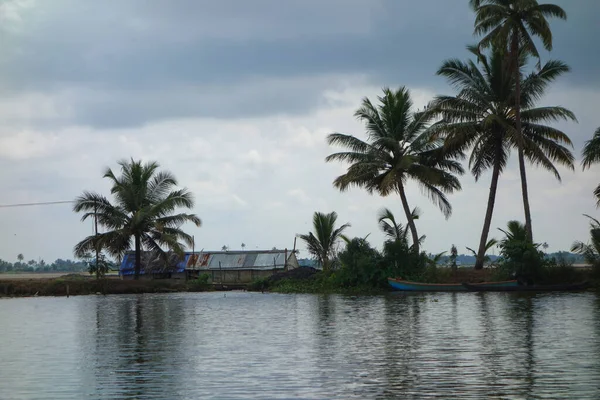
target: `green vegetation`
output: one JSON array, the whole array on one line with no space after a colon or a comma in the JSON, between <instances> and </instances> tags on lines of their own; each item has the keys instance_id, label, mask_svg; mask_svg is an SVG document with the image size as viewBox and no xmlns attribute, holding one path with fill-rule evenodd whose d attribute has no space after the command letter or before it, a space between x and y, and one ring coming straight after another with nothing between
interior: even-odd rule
<instances>
[{"instance_id":1,"label":"green vegetation","mask_svg":"<svg viewBox=\"0 0 600 400\"><path fill-rule=\"evenodd\" d=\"M548 257L540 250L541 244L531 243L527 240L527 234L523 223L516 221L510 221L507 225L507 230L500 229L506 236L500 243L501 255L493 272L493 279L501 280L518 278L529 283L552 284L583 281L590 278L590 271L574 268L571 261L560 254L556 257Z\"/></svg>"},{"instance_id":2,"label":"green vegetation","mask_svg":"<svg viewBox=\"0 0 600 400\"><path fill-rule=\"evenodd\" d=\"M354 136L340 133L330 134L327 138L328 144L344 146L348 151L331 154L326 158L326 162L337 161L350 163L346 173L336 178L332 184L342 192L353 186L364 188L370 193L377 193L383 197L396 192L400 197L413 239L413 250L419 254L419 237L414 219L406 194L406 183L410 180L416 181L427 195L437 204L446 217L450 217L452 208L445 194L460 190L462 185L454 174L460 174L464 172L459 160L463 153L446 151L441 140L433 135L428 128L434 114L424 111L413 111L413 105L408 88L402 87L397 90L383 89L383 96L378 97L379 104L375 105L366 97L354 116L365 123L368 139L364 141Z\"/></svg>"},{"instance_id":3,"label":"green vegetation","mask_svg":"<svg viewBox=\"0 0 600 400\"><path fill-rule=\"evenodd\" d=\"M472 147L469 168L477 181L487 169L492 169L492 174L486 214L477 254L476 269L483 269L488 236L494 208L499 177L505 168L512 148L519 148L521 141L525 141L523 148L525 158L531 162L552 171L559 181L561 177L552 162L559 163L573 169L573 155L564 145L573 147L569 137L561 131L544 124L548 121L575 120L574 113L562 107L535 107L535 103L542 95L551 82L570 69L560 61L549 61L538 71L533 72L524 79L521 92L521 104L522 134L516 134L515 109L515 76L511 73L505 47L494 47L488 55L471 46L470 51L475 55L476 61L447 60L437 72L446 78L458 91L457 96L438 96L431 104L432 110L443 118L436 127L437 134L445 138L445 146L452 151L465 151ZM525 68L526 60L525 53L521 53L519 64L521 69Z\"/></svg>"},{"instance_id":4,"label":"green vegetation","mask_svg":"<svg viewBox=\"0 0 600 400\"><path fill-rule=\"evenodd\" d=\"M516 138L525 217L525 228L527 241L533 244L532 226L525 166L525 152L530 145L524 134L522 122L521 108L527 105L522 96L521 89L521 58L528 56L532 56L538 60L538 64L541 59L533 37L539 38L547 51L552 50L553 42L552 34L546 18L553 17L563 19L567 18L565 11L561 7L551 4L538 4L537 0L470 0L470 5L476 14L475 27L475 35L484 35L479 44L479 48L501 48L509 53L510 65L514 81L514 110L514 129L510 129Z\"/></svg>"},{"instance_id":5,"label":"green vegetation","mask_svg":"<svg viewBox=\"0 0 600 400\"><path fill-rule=\"evenodd\" d=\"M354 114L365 126L366 138L338 132L327 135L327 144L344 148L326 157L325 162L347 163L347 171L333 180L333 186L343 192L354 186L382 196L399 195L405 221L401 221L386 207L377 216L377 221L385 236L385 242L375 247L364 237L343 236L349 224L337 225L337 213L314 212L313 231L299 236L322 271L311 268L300 268L255 281L250 290L289 292L376 292L388 289L387 278L394 277L432 283L518 278L529 282L550 283L583 280L586 273L572 267L573 258L548 256L544 251L549 246L534 242L525 162L540 166L561 179L555 164L574 169L571 140L566 134L552 125L557 122L576 121L575 114L563 107L538 105L551 83L569 71L568 65L555 59L542 63L534 39L539 39L546 50L551 50L553 38L547 18L566 19L566 12L556 5L539 3L535 0L469 0L475 15L474 34L481 37L477 46L468 46L472 60L446 59L437 72L457 91L454 95L438 95L422 110L415 110L409 90L404 85L396 89L385 88L375 102L365 97ZM86 192L76 200L74 211L84 213L82 220L93 217L105 231L88 237L75 246L75 253L80 259L95 251L97 260L102 260L103 252L119 257L133 247L136 253L135 279L140 275L141 249L152 250L166 259L164 247L181 254L184 242L191 244L192 238L180 229L186 221L200 226L200 219L194 214L174 214L176 208L193 208L192 194L184 189L175 189L177 182L169 172L158 172L158 163L120 162L121 176L117 178L109 168L104 176L111 180L115 204L98 194ZM465 174L461 162L469 152L468 166L477 181L490 169L491 173L490 190L478 247L467 248L475 257L475 270L459 268L462 256L453 243L448 254L428 255L421 250L426 237L418 234L416 221L421 217L418 207L410 208L407 187L416 183L448 219L453 209L447 195L462 189L458 176ZM488 238L495 205L499 179L508 166L511 151L517 151L525 222L510 221L500 242ZM597 219L592 219L590 244L575 242L572 250L594 266L594 276L600 279L600 224ZM600 127L583 148L583 170L600 161ZM182 285L185 290L204 290L208 288L208 275ZM486 254L498 245L500 258ZM600 208L600 189L598 185L594 193ZM58 291L62 284L57 280L52 284ZM24 257L19 253L18 264L22 266ZM95 269L99 277L106 270Z\"/></svg>"},{"instance_id":6,"label":"green vegetation","mask_svg":"<svg viewBox=\"0 0 600 400\"><path fill-rule=\"evenodd\" d=\"M12 273L55 272L82 272L87 271L89 267L85 259L78 261L58 259L51 263L47 263L43 260L36 261L32 260L25 262L21 259L18 258L19 261L13 263L0 259L0 273Z\"/></svg>"},{"instance_id":7,"label":"green vegetation","mask_svg":"<svg viewBox=\"0 0 600 400\"><path fill-rule=\"evenodd\" d=\"M595 132L594 136L589 140L586 143L583 149L583 157L582 166L584 170L591 167L592 164L596 163L600 163L600 127ZM597 201L596 204L600 209L600 183L594 191L594 195Z\"/></svg>"},{"instance_id":8,"label":"green vegetation","mask_svg":"<svg viewBox=\"0 0 600 400\"><path fill-rule=\"evenodd\" d=\"M210 274L204 273L199 275L196 279L187 281L187 287L188 287L190 291L206 291L213 287L211 285L209 282L210 278Z\"/></svg>"},{"instance_id":9,"label":"green vegetation","mask_svg":"<svg viewBox=\"0 0 600 400\"><path fill-rule=\"evenodd\" d=\"M156 253L167 261L167 254L161 247L165 246L176 253L183 254L182 240L191 246L193 241L192 237L179 228L185 223L191 222L198 226L202 225L197 215L184 213L172 214L178 208L193 208L194 203L192 194L185 189L175 189L177 181L171 173L164 171L158 171L159 163L153 162L144 164L140 161L120 161L121 176L117 177L109 167L103 176L112 181L111 193L115 198L116 204L110 203L108 199L102 195L91 192L85 192L77 198L74 207L74 212L84 212L82 219L94 218L100 226L106 228L105 232L89 236L84 239L75 246L74 252L78 257L90 252L103 250L120 259L131 247L132 238L135 252L135 279L139 278L141 266L141 255L142 247Z\"/></svg>"},{"instance_id":10,"label":"green vegetation","mask_svg":"<svg viewBox=\"0 0 600 400\"><path fill-rule=\"evenodd\" d=\"M213 290L212 286L200 281L164 280L123 280L116 278L94 279L90 276L68 275L60 278L52 279L2 280L0 275L0 297L47 296L53 296L103 294L128 294L151 293L192 292L209 291Z\"/></svg>"},{"instance_id":11,"label":"green vegetation","mask_svg":"<svg viewBox=\"0 0 600 400\"><path fill-rule=\"evenodd\" d=\"M344 230L351 225L345 224L336 229L335 226L337 219L337 212L332 212L327 214L315 212L313 216L313 225L314 233L298 235L305 243L310 254L313 255L322 267L324 271L329 271L331 267L331 263L334 255L334 247L336 242L341 236Z\"/></svg>"},{"instance_id":12,"label":"green vegetation","mask_svg":"<svg viewBox=\"0 0 600 400\"><path fill-rule=\"evenodd\" d=\"M578 241L574 242L571 250L583 256L587 263L592 265L593 277L600 280L600 221L590 216L586 216L590 219L590 243L585 243Z\"/></svg>"}]
</instances>

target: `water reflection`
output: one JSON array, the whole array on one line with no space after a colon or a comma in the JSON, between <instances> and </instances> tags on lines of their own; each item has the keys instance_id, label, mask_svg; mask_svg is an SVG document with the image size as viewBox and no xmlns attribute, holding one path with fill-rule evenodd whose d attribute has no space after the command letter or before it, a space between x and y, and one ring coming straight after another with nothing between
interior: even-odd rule
<instances>
[{"instance_id":1,"label":"water reflection","mask_svg":"<svg viewBox=\"0 0 600 400\"><path fill-rule=\"evenodd\" d=\"M592 293L528 295L481 293L416 294L372 297L252 294L248 293L201 293L190 294L19 299L0 301L0 337L4 338L0 353L0 397L13 399L104 398L307 398L376 399L417 398L600 398L600 298Z\"/></svg>"}]
</instances>

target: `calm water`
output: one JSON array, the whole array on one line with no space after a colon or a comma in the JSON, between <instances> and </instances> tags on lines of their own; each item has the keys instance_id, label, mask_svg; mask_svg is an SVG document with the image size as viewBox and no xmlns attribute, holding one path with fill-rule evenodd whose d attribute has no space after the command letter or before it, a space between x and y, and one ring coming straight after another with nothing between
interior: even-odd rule
<instances>
[{"instance_id":1,"label":"calm water","mask_svg":"<svg viewBox=\"0 0 600 400\"><path fill-rule=\"evenodd\" d=\"M491 293L475 294L466 293L359 297L233 293L201 293L191 294L8 299L0 300L0 399L178 399L241 399L296 398L316 399L467 398L600 398L600 298L593 293L529 295Z\"/></svg>"}]
</instances>

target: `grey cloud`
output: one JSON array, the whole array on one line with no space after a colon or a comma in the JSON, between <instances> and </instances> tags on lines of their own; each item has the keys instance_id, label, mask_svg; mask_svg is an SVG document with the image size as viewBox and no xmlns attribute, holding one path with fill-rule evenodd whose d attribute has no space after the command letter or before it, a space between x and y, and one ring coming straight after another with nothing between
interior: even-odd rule
<instances>
[{"instance_id":1,"label":"grey cloud","mask_svg":"<svg viewBox=\"0 0 600 400\"><path fill-rule=\"evenodd\" d=\"M37 2L36 7L22 10L23 29L13 32L3 32L6 47L0 55L0 96L11 98L23 92L70 93L56 100L71 110L74 123L96 126L132 126L168 118L199 116L234 118L282 113L305 113L315 107L320 93L334 84L330 76L363 74L375 85L405 84L447 91L446 81L433 75L443 59L450 57L466 57L465 45L473 42L473 15L464 1L431 0L424 2L349 0L286 2L267 0L247 2L233 1L135 1L112 3L72 0L58 0L51 2ZM573 66L573 72L564 78L565 83L589 87L599 83L595 68L600 62L600 53L591 39L599 35L600 29L594 18L600 11L600 3L593 0L574 2L559 0L571 15L568 23L555 22L555 51L551 57L563 59ZM284 83L311 77L319 84L298 86Z\"/></svg>"}]
</instances>

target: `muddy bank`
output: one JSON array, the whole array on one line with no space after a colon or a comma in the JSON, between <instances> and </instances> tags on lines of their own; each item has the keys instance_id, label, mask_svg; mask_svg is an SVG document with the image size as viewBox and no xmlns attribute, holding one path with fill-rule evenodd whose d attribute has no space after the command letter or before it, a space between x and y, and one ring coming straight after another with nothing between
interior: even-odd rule
<instances>
[{"instance_id":1,"label":"muddy bank","mask_svg":"<svg viewBox=\"0 0 600 400\"><path fill-rule=\"evenodd\" d=\"M92 277L75 276L64 276L60 278L32 279L25 280L3 279L0 275L0 297L52 296L69 296L96 294L128 294L151 293L186 292L208 291L213 290L212 286L192 281L166 280L123 280L116 278L110 278L98 280Z\"/></svg>"}]
</instances>

